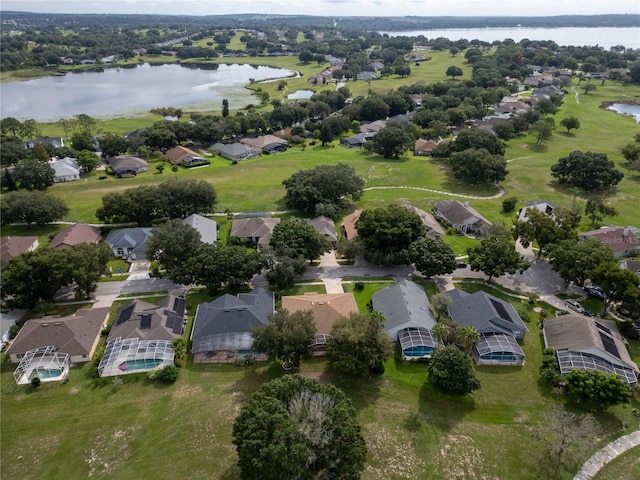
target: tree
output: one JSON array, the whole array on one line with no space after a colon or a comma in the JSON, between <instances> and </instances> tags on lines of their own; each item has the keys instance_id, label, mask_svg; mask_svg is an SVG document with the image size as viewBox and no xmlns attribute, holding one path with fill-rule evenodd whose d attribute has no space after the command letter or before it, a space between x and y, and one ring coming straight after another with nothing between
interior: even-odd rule
<instances>
[{"instance_id":1,"label":"tree","mask_svg":"<svg viewBox=\"0 0 640 480\"><path fill-rule=\"evenodd\" d=\"M400 76L401 77L407 77L411 74L411 70L409 66L405 64L403 65L399 65L395 67L394 72L395 74Z\"/></svg>"},{"instance_id":2,"label":"tree","mask_svg":"<svg viewBox=\"0 0 640 480\"><path fill-rule=\"evenodd\" d=\"M456 76L462 76L464 72L461 68L452 65L448 67L446 71L446 75L452 77L452 80L454 80Z\"/></svg>"},{"instance_id":3,"label":"tree","mask_svg":"<svg viewBox=\"0 0 640 480\"><path fill-rule=\"evenodd\" d=\"M295 257L281 256L275 258L271 263L270 269L266 274L266 278L270 285L275 287L280 290L293 287L295 283L295 277L305 272L307 267L307 261L302 257Z\"/></svg>"},{"instance_id":4,"label":"tree","mask_svg":"<svg viewBox=\"0 0 640 480\"><path fill-rule=\"evenodd\" d=\"M85 169L87 172L91 172L101 164L100 160L96 154L88 150L82 150L76 154L76 160L78 163L78 165Z\"/></svg>"},{"instance_id":5,"label":"tree","mask_svg":"<svg viewBox=\"0 0 640 480\"><path fill-rule=\"evenodd\" d=\"M640 308L640 289L638 286L638 278L636 274L630 270L621 268L617 262L602 263L594 269L591 279L593 284L600 286L605 296L604 304L601 315L604 316L609 305L615 301L620 301L630 303L636 308Z\"/></svg>"},{"instance_id":6,"label":"tree","mask_svg":"<svg viewBox=\"0 0 640 480\"><path fill-rule=\"evenodd\" d=\"M551 139L553 132L553 124L546 119L541 119L529 126L529 130L532 135L536 138L537 145L542 145L545 141Z\"/></svg>"},{"instance_id":7,"label":"tree","mask_svg":"<svg viewBox=\"0 0 640 480\"><path fill-rule=\"evenodd\" d=\"M429 376L428 381L435 387L445 393L456 394L461 395L471 393L480 388L480 382L475 375L474 368L471 357L454 345L448 345L448 346L436 348L427 367Z\"/></svg>"},{"instance_id":8,"label":"tree","mask_svg":"<svg viewBox=\"0 0 640 480\"><path fill-rule=\"evenodd\" d=\"M102 205L96 212L96 217L100 220L107 223L118 223L135 222L140 226L148 224L154 219L161 216L160 204L163 200L161 191L158 186L145 185L125 190L121 192L111 192L102 197Z\"/></svg>"},{"instance_id":9,"label":"tree","mask_svg":"<svg viewBox=\"0 0 640 480\"><path fill-rule=\"evenodd\" d=\"M443 322L438 322L432 329L432 334L435 339L444 344L449 338L451 330L448 324ZM450 298L443 294L449 300L449 304L447 307L447 311L450 304Z\"/></svg>"},{"instance_id":10,"label":"tree","mask_svg":"<svg viewBox=\"0 0 640 480\"><path fill-rule=\"evenodd\" d=\"M502 204L503 210L505 213L509 213L513 211L514 211L518 201L517 197L508 197L503 200Z\"/></svg>"},{"instance_id":11,"label":"tree","mask_svg":"<svg viewBox=\"0 0 640 480\"><path fill-rule=\"evenodd\" d=\"M273 234L269 244L280 254L294 257L301 256L306 259L313 260L317 258L322 254L331 250L331 246L330 242L303 219L293 217L282 221L274 227Z\"/></svg>"},{"instance_id":12,"label":"tree","mask_svg":"<svg viewBox=\"0 0 640 480\"><path fill-rule=\"evenodd\" d=\"M409 249L412 243L425 235L425 231L422 221L418 215L401 206L393 204L385 208L379 208L371 210L364 210L356 223L359 238L363 246L365 258L373 263L386 266L409 263Z\"/></svg>"},{"instance_id":13,"label":"tree","mask_svg":"<svg viewBox=\"0 0 640 480\"><path fill-rule=\"evenodd\" d=\"M129 149L129 144L125 137L121 135L109 132L100 137L99 142L100 148L102 152L102 156L106 158L109 157L114 157L126 153Z\"/></svg>"},{"instance_id":14,"label":"tree","mask_svg":"<svg viewBox=\"0 0 640 480\"><path fill-rule=\"evenodd\" d=\"M569 116L560 121L560 125L567 129L567 133L568 133L573 129L579 129L580 127L580 122L578 118L574 116Z\"/></svg>"},{"instance_id":15,"label":"tree","mask_svg":"<svg viewBox=\"0 0 640 480\"><path fill-rule=\"evenodd\" d=\"M181 220L175 219L154 227L151 235L147 240L145 244L145 253L147 258L159 261L167 271L171 279L179 283L183 283L189 276L185 274L184 269L189 260L195 253L201 244L201 240L200 233L192 226L183 224Z\"/></svg>"},{"instance_id":16,"label":"tree","mask_svg":"<svg viewBox=\"0 0 640 480\"><path fill-rule=\"evenodd\" d=\"M0 216L3 225L14 223L26 223L28 227L33 224L42 225L59 220L65 216L68 212L68 208L64 202L58 198L38 191L30 191L21 190L2 194L2 201L0 204Z\"/></svg>"},{"instance_id":17,"label":"tree","mask_svg":"<svg viewBox=\"0 0 640 480\"><path fill-rule=\"evenodd\" d=\"M505 150L505 146L499 138L491 132L485 130L475 129L464 129L456 136L455 140L449 143L450 152L462 152L468 149L484 149L492 155L504 156Z\"/></svg>"},{"instance_id":18,"label":"tree","mask_svg":"<svg viewBox=\"0 0 640 480\"><path fill-rule=\"evenodd\" d=\"M417 270L424 276L428 278L434 276L452 273L456 267L455 255L451 246L442 241L427 237L421 237L414 241L409 248L409 261L414 264Z\"/></svg>"},{"instance_id":19,"label":"tree","mask_svg":"<svg viewBox=\"0 0 640 480\"><path fill-rule=\"evenodd\" d=\"M215 293L221 286L226 285L233 290L249 282L254 275L261 272L263 265L261 255L257 252L241 246L227 245L215 244L202 244L189 260L185 269L191 277L191 283L205 285L210 293Z\"/></svg>"},{"instance_id":20,"label":"tree","mask_svg":"<svg viewBox=\"0 0 640 480\"><path fill-rule=\"evenodd\" d=\"M222 117L224 118L228 117L229 113L229 103L227 99L223 99L222 104Z\"/></svg>"},{"instance_id":21,"label":"tree","mask_svg":"<svg viewBox=\"0 0 640 480\"><path fill-rule=\"evenodd\" d=\"M217 195L213 186L205 180L185 179L178 180L169 180L159 185L159 189L163 200L160 207L161 214L172 219L180 218L183 219L195 213L213 213L215 204L217 203Z\"/></svg>"},{"instance_id":22,"label":"tree","mask_svg":"<svg viewBox=\"0 0 640 480\"><path fill-rule=\"evenodd\" d=\"M12 178L19 188L23 188L29 190L42 190L49 186L53 185L54 181L55 172L51 166L46 162L28 158L18 162L15 167L12 173Z\"/></svg>"},{"instance_id":23,"label":"tree","mask_svg":"<svg viewBox=\"0 0 640 480\"><path fill-rule=\"evenodd\" d=\"M65 252L61 250L54 250L47 247L43 247L30 252L23 253L11 259L6 267L2 269L1 280L2 296L11 308L22 308L33 309L40 301L53 302L55 294L60 288L71 283L71 271Z\"/></svg>"},{"instance_id":24,"label":"tree","mask_svg":"<svg viewBox=\"0 0 640 480\"><path fill-rule=\"evenodd\" d=\"M631 170L636 171L640 171L640 142L631 143L622 148L622 154L626 160L625 166Z\"/></svg>"},{"instance_id":25,"label":"tree","mask_svg":"<svg viewBox=\"0 0 640 480\"><path fill-rule=\"evenodd\" d=\"M477 344L480 339L480 335L476 328L472 326L465 326L460 329L458 333L458 337L460 342L466 353L471 354L473 346Z\"/></svg>"},{"instance_id":26,"label":"tree","mask_svg":"<svg viewBox=\"0 0 640 480\"><path fill-rule=\"evenodd\" d=\"M288 375L263 385L243 406L233 425L233 444L237 447L238 463L244 479L276 480L300 478L338 478L348 480L359 480L366 463L367 448L357 421L357 413L351 402L341 390L334 386L296 375Z\"/></svg>"},{"instance_id":27,"label":"tree","mask_svg":"<svg viewBox=\"0 0 640 480\"><path fill-rule=\"evenodd\" d=\"M472 271L481 271L489 277L489 283L495 277L501 276L507 273L513 274L517 271L522 274L531 265L516 251L514 241L509 237L509 233L503 229L497 229L488 237L483 239L478 246L468 250L469 258L469 265Z\"/></svg>"},{"instance_id":28,"label":"tree","mask_svg":"<svg viewBox=\"0 0 640 480\"><path fill-rule=\"evenodd\" d=\"M310 215L315 215L319 205L333 206L338 210L343 209L350 199L356 201L361 198L364 180L356 174L353 168L343 163L335 165L319 165L312 169L300 170L282 182L286 189L285 203L287 207L298 209Z\"/></svg>"},{"instance_id":29,"label":"tree","mask_svg":"<svg viewBox=\"0 0 640 480\"><path fill-rule=\"evenodd\" d=\"M586 96L589 92L594 91L597 89L596 85L595 85L590 82L589 82L582 86L582 88L584 93Z\"/></svg>"},{"instance_id":30,"label":"tree","mask_svg":"<svg viewBox=\"0 0 640 480\"><path fill-rule=\"evenodd\" d=\"M383 330L384 316L379 312L375 311L368 314L352 313L347 317L341 317L335 322L331 332L331 337L326 346L327 356L335 368L348 375L357 376L368 376L374 374L381 374L384 369L383 362L393 354L393 343Z\"/></svg>"},{"instance_id":31,"label":"tree","mask_svg":"<svg viewBox=\"0 0 640 480\"><path fill-rule=\"evenodd\" d=\"M614 373L606 374L597 370L582 370L574 369L564 377L564 381L568 395L580 400L600 405L603 408L614 405L628 402L631 395L629 385Z\"/></svg>"},{"instance_id":32,"label":"tree","mask_svg":"<svg viewBox=\"0 0 640 480\"><path fill-rule=\"evenodd\" d=\"M68 265L71 270L71 277L76 286L76 299L81 300L88 299L95 290L99 279L106 271L108 261L114 257L109 246L105 243L96 244L80 243L64 251Z\"/></svg>"},{"instance_id":33,"label":"tree","mask_svg":"<svg viewBox=\"0 0 640 480\"><path fill-rule=\"evenodd\" d=\"M302 50L298 56L298 59L302 62L306 64L312 61L314 56L312 52L308 50Z\"/></svg>"},{"instance_id":34,"label":"tree","mask_svg":"<svg viewBox=\"0 0 640 480\"><path fill-rule=\"evenodd\" d=\"M285 362L290 363L297 369L302 361L312 357L313 352L311 347L315 342L316 329L312 311L301 311L289 313L286 309L275 313L270 316L269 323L253 329L251 332L254 339L253 346L254 350L266 353L274 359L281 359Z\"/></svg>"},{"instance_id":35,"label":"tree","mask_svg":"<svg viewBox=\"0 0 640 480\"><path fill-rule=\"evenodd\" d=\"M176 366L172 365L166 365L161 369L157 371L151 370L150 374L152 378L166 384L171 384L175 383L180 372Z\"/></svg>"},{"instance_id":36,"label":"tree","mask_svg":"<svg viewBox=\"0 0 640 480\"><path fill-rule=\"evenodd\" d=\"M556 242L547 246L547 254L548 260L554 271L558 272L565 282L572 282L580 286L584 285L585 281L591 278L596 268L601 264L615 261L615 256L612 250L607 246L602 244L599 239L592 238L582 241L572 238L563 240L558 238Z\"/></svg>"},{"instance_id":37,"label":"tree","mask_svg":"<svg viewBox=\"0 0 640 480\"><path fill-rule=\"evenodd\" d=\"M14 117L6 117L0 120L0 130L3 135L10 135L14 137L18 137L21 132L22 123Z\"/></svg>"},{"instance_id":38,"label":"tree","mask_svg":"<svg viewBox=\"0 0 640 480\"><path fill-rule=\"evenodd\" d=\"M553 115L557 113L557 107L552 100L545 97L542 97L536 104L534 108L542 115Z\"/></svg>"},{"instance_id":39,"label":"tree","mask_svg":"<svg viewBox=\"0 0 640 480\"><path fill-rule=\"evenodd\" d=\"M319 139L321 142L322 146L326 146L328 143L332 142L334 138L334 134L329 124L323 122L322 126L321 126L319 135Z\"/></svg>"},{"instance_id":40,"label":"tree","mask_svg":"<svg viewBox=\"0 0 640 480\"><path fill-rule=\"evenodd\" d=\"M555 177L560 185L566 185L579 188L586 191L590 191L607 188L618 184L624 176L622 173L615 169L615 163L609 160L606 154L574 150L566 157L561 158L557 163L551 167L552 176Z\"/></svg>"},{"instance_id":41,"label":"tree","mask_svg":"<svg viewBox=\"0 0 640 480\"><path fill-rule=\"evenodd\" d=\"M447 295L443 293L437 293L431 297L431 305L434 312L438 320L445 318L447 318L450 305L451 305L451 298Z\"/></svg>"},{"instance_id":42,"label":"tree","mask_svg":"<svg viewBox=\"0 0 640 480\"><path fill-rule=\"evenodd\" d=\"M507 141L515 137L515 132L513 122L509 121L503 121L495 124L492 129L496 136L502 140Z\"/></svg>"},{"instance_id":43,"label":"tree","mask_svg":"<svg viewBox=\"0 0 640 480\"><path fill-rule=\"evenodd\" d=\"M522 244L526 249L534 241L539 245L538 256L542 256L547 245L557 242L565 238L575 238L575 232L572 224L566 215L560 215L561 211L556 209L557 216L551 216L534 208L527 209L527 219L523 221L517 221L513 228L513 235L515 239L519 239ZM568 219L565 221L560 221L564 219Z\"/></svg>"},{"instance_id":44,"label":"tree","mask_svg":"<svg viewBox=\"0 0 640 480\"><path fill-rule=\"evenodd\" d=\"M372 147L373 151L387 158L399 158L407 149L412 147L415 141L415 138L410 130L411 127L402 125L394 122L386 126L378 131L372 140Z\"/></svg>"},{"instance_id":45,"label":"tree","mask_svg":"<svg viewBox=\"0 0 640 480\"><path fill-rule=\"evenodd\" d=\"M504 157L500 155L493 155L484 149L479 149L471 148L460 152L455 152L451 154L451 164L454 175L457 179L474 184L495 184L504 180L509 172L506 168L507 163Z\"/></svg>"},{"instance_id":46,"label":"tree","mask_svg":"<svg viewBox=\"0 0 640 480\"><path fill-rule=\"evenodd\" d=\"M591 221L592 225L596 226L595 225L603 220L604 216L610 216L610 217L618 215L618 211L613 207L604 203L604 199L601 197L594 197L589 199L588 200L585 209L585 213Z\"/></svg>"},{"instance_id":47,"label":"tree","mask_svg":"<svg viewBox=\"0 0 640 480\"><path fill-rule=\"evenodd\" d=\"M83 130L74 133L71 137L71 144L73 149L77 151L85 150L94 151L95 140L92 135L88 132Z\"/></svg>"}]
</instances>

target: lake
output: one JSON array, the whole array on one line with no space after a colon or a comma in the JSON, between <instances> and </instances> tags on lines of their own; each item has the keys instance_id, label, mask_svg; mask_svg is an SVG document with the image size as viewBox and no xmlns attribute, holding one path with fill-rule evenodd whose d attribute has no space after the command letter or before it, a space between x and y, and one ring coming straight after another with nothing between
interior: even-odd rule
<instances>
[{"instance_id":1,"label":"lake","mask_svg":"<svg viewBox=\"0 0 640 480\"><path fill-rule=\"evenodd\" d=\"M207 63L208 69L185 67L178 64L165 64L159 65L141 64L134 68L108 68L100 72L69 73L61 76L52 76L17 82L0 83L0 117L14 117L21 120L30 118L40 121L52 121L80 114L86 114L94 117L115 116L133 116L146 113L152 108L165 107L178 107L193 110L219 110L223 99L228 99L230 109L242 108L251 103L257 104L261 101L244 88L253 79L257 81L295 76L297 72L273 67L231 64L221 64L216 68Z\"/></svg>"},{"instance_id":2,"label":"lake","mask_svg":"<svg viewBox=\"0 0 640 480\"><path fill-rule=\"evenodd\" d=\"M391 36L417 36L422 35L429 39L442 37L454 40L465 39L469 40L476 39L487 42L500 41L509 38L517 42L523 39L536 40L554 40L559 46L568 45L580 46L589 45L598 45L608 50L611 46L622 45L626 47L635 49L640 48L640 36L638 28L595 28L581 27L539 28L519 27L515 26L511 28L482 28L421 30L396 32L388 31L379 31L380 34L387 34Z\"/></svg>"},{"instance_id":3,"label":"lake","mask_svg":"<svg viewBox=\"0 0 640 480\"><path fill-rule=\"evenodd\" d=\"M637 123L640 123L640 105L636 104L615 103L606 108L613 111L617 113L631 116L635 119Z\"/></svg>"}]
</instances>

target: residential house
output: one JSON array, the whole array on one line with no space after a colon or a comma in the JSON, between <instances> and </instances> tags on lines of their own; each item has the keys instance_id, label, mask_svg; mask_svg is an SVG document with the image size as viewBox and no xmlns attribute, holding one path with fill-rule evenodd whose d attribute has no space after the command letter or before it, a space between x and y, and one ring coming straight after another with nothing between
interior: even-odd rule
<instances>
[{"instance_id":1,"label":"residential house","mask_svg":"<svg viewBox=\"0 0 640 480\"><path fill-rule=\"evenodd\" d=\"M584 240L590 238L598 238L602 244L610 248L618 258L634 251L640 251L640 229L633 227L606 226L598 229L579 234L579 239Z\"/></svg>"},{"instance_id":2,"label":"residential house","mask_svg":"<svg viewBox=\"0 0 640 480\"><path fill-rule=\"evenodd\" d=\"M337 233L334 221L327 217L322 215L312 219L305 219L306 223L313 227L318 233L328 240L334 247L337 242Z\"/></svg>"},{"instance_id":3,"label":"residential house","mask_svg":"<svg viewBox=\"0 0 640 480\"><path fill-rule=\"evenodd\" d=\"M18 364L27 352L38 348L51 346L60 353L68 354L71 363L80 363L90 361L98 345L103 328L107 325L109 314L109 307L80 309L74 315L62 317L46 317L28 320L20 330L7 351L11 362Z\"/></svg>"},{"instance_id":4,"label":"residential house","mask_svg":"<svg viewBox=\"0 0 640 480\"><path fill-rule=\"evenodd\" d=\"M230 236L243 239L249 239L256 243L259 246L265 246L269 244L275 227L280 222L280 218L250 217L248 218L237 218L233 220Z\"/></svg>"},{"instance_id":5,"label":"residential house","mask_svg":"<svg viewBox=\"0 0 640 480\"><path fill-rule=\"evenodd\" d=\"M372 132L361 132L361 133L346 137L340 139L340 145L349 148L359 148L363 147L365 143L371 140L376 134Z\"/></svg>"},{"instance_id":6,"label":"residential house","mask_svg":"<svg viewBox=\"0 0 640 480\"><path fill-rule=\"evenodd\" d=\"M403 207L419 216L422 222L426 232L427 236L437 239L441 239L445 233L442 227L432 215L412 205L408 204L404 204Z\"/></svg>"},{"instance_id":7,"label":"residential house","mask_svg":"<svg viewBox=\"0 0 640 480\"><path fill-rule=\"evenodd\" d=\"M558 360L561 374L568 374L572 369L583 370L597 370L607 374L614 373L626 382L633 385L637 383L640 372L636 363L632 361L625 345L625 341L620 334L614 321L571 314L545 320L543 328L543 336L546 347L554 349Z\"/></svg>"},{"instance_id":8,"label":"residential house","mask_svg":"<svg viewBox=\"0 0 640 480\"><path fill-rule=\"evenodd\" d=\"M360 129L361 133L372 133L374 134L386 126L386 120L377 120L377 121L366 123L362 123Z\"/></svg>"},{"instance_id":9,"label":"residential house","mask_svg":"<svg viewBox=\"0 0 640 480\"><path fill-rule=\"evenodd\" d=\"M217 240L217 223L216 221L197 214L193 214L183 220L182 224L189 225L194 228L199 232L202 243L207 243L214 244Z\"/></svg>"},{"instance_id":10,"label":"residential house","mask_svg":"<svg viewBox=\"0 0 640 480\"><path fill-rule=\"evenodd\" d=\"M481 215L474 209L469 206L468 202L462 203L456 200L444 200L434 205L433 210L435 214L451 224L454 229L466 234L473 233L479 235L485 235L492 224Z\"/></svg>"},{"instance_id":11,"label":"residential house","mask_svg":"<svg viewBox=\"0 0 640 480\"><path fill-rule=\"evenodd\" d=\"M62 137L48 137L22 142L22 146L27 149L33 149L36 145L41 144L46 145L50 145L56 148L60 148L64 147L64 141Z\"/></svg>"},{"instance_id":12,"label":"residential house","mask_svg":"<svg viewBox=\"0 0 640 480\"><path fill-rule=\"evenodd\" d=\"M357 210L352 213L344 217L341 228L346 239L350 241L357 237L358 235L357 229L355 225L359 218L362 212L361 210Z\"/></svg>"},{"instance_id":13,"label":"residential house","mask_svg":"<svg viewBox=\"0 0 640 480\"><path fill-rule=\"evenodd\" d=\"M375 72L373 71L360 71L356 76L356 80L365 81L377 80L381 77Z\"/></svg>"},{"instance_id":14,"label":"residential house","mask_svg":"<svg viewBox=\"0 0 640 480\"><path fill-rule=\"evenodd\" d=\"M414 148L414 154L418 156L432 156L433 151L439 143L435 141L421 138L415 141Z\"/></svg>"},{"instance_id":15,"label":"residential house","mask_svg":"<svg viewBox=\"0 0 640 480\"><path fill-rule=\"evenodd\" d=\"M385 317L384 328L387 335L394 341L399 342L403 359L410 360L429 358L435 348L442 345L431 335L431 330L437 323L426 294L422 287L411 281L403 279L399 282L374 293L371 300L373 309L382 312Z\"/></svg>"},{"instance_id":16,"label":"residential house","mask_svg":"<svg viewBox=\"0 0 640 480\"><path fill-rule=\"evenodd\" d=\"M358 313L358 307L353 293L345 293L323 294L312 292L307 292L303 295L291 296L282 296L282 308L292 313L302 311L311 311L316 329L316 340L313 346L314 354L319 356L324 354L327 341L330 337L333 326L337 319L341 317L347 317L352 313Z\"/></svg>"},{"instance_id":17,"label":"residential house","mask_svg":"<svg viewBox=\"0 0 640 480\"><path fill-rule=\"evenodd\" d=\"M623 260L619 262L620 267L624 269L627 269L633 272L640 277L640 260Z\"/></svg>"},{"instance_id":18,"label":"residential house","mask_svg":"<svg viewBox=\"0 0 640 480\"><path fill-rule=\"evenodd\" d=\"M251 329L268 323L269 318L275 311L275 300L274 293L269 290L259 288L246 293L242 293L235 296L226 294L211 302L200 304L197 309L190 339L192 343L192 353L194 363L234 363L247 357L252 357L258 360L267 360L265 353L253 351L253 338L251 334Z\"/></svg>"},{"instance_id":19,"label":"residential house","mask_svg":"<svg viewBox=\"0 0 640 480\"><path fill-rule=\"evenodd\" d=\"M104 355L98 366L99 375L103 377L144 372L174 364L174 353L172 341L183 333L186 311L186 301L184 297L168 296L156 306L138 299L130 302L121 308L112 326L108 337Z\"/></svg>"},{"instance_id":20,"label":"residential house","mask_svg":"<svg viewBox=\"0 0 640 480\"><path fill-rule=\"evenodd\" d=\"M541 200L539 201L531 202L526 204L523 208L518 211L518 215L517 220L523 222L528 220L527 214L530 210L535 209L552 217L553 212L556 207L555 205L545 200Z\"/></svg>"},{"instance_id":21,"label":"residential house","mask_svg":"<svg viewBox=\"0 0 640 480\"><path fill-rule=\"evenodd\" d=\"M204 165L209 165L210 161L188 148L181 146L176 146L166 152L166 155L172 164L181 165L187 168Z\"/></svg>"},{"instance_id":22,"label":"residential house","mask_svg":"<svg viewBox=\"0 0 640 480\"><path fill-rule=\"evenodd\" d=\"M147 240L152 233L152 228L137 227L135 228L127 228L110 231L104 241L112 248L114 255L118 258L130 260L136 260L145 259L145 244Z\"/></svg>"},{"instance_id":23,"label":"residential house","mask_svg":"<svg viewBox=\"0 0 640 480\"><path fill-rule=\"evenodd\" d=\"M240 161L258 157L261 153L261 151L250 147L241 143L235 143L227 144L217 143L212 146L217 151L219 155L230 160Z\"/></svg>"},{"instance_id":24,"label":"residential house","mask_svg":"<svg viewBox=\"0 0 640 480\"><path fill-rule=\"evenodd\" d=\"M288 142L273 135L264 135L253 138L251 137L245 137L240 140L241 143L264 153L268 154L285 151L288 147Z\"/></svg>"},{"instance_id":25,"label":"residential house","mask_svg":"<svg viewBox=\"0 0 640 480\"><path fill-rule=\"evenodd\" d=\"M136 175L142 172L148 171L148 163L144 160L140 158L131 156L118 156L107 159L106 163L110 166L116 176L121 177L125 175Z\"/></svg>"},{"instance_id":26,"label":"residential house","mask_svg":"<svg viewBox=\"0 0 640 480\"><path fill-rule=\"evenodd\" d=\"M562 96L564 95L564 91L554 85L548 85L533 91L531 97L544 97L549 98L553 94L557 94Z\"/></svg>"},{"instance_id":27,"label":"residential house","mask_svg":"<svg viewBox=\"0 0 640 480\"><path fill-rule=\"evenodd\" d=\"M23 253L35 250L39 245L39 238L36 236L8 236L6 237L0 237L0 260L4 262L8 261L17 256Z\"/></svg>"},{"instance_id":28,"label":"residential house","mask_svg":"<svg viewBox=\"0 0 640 480\"><path fill-rule=\"evenodd\" d=\"M80 168L76 160L72 158L66 157L65 158L48 162L54 171L54 177L53 179L54 183L59 183L77 180L80 180Z\"/></svg>"},{"instance_id":29,"label":"residential house","mask_svg":"<svg viewBox=\"0 0 640 480\"><path fill-rule=\"evenodd\" d=\"M507 102L501 104L494 109L497 114L517 114L524 113L532 107L530 105L522 101L512 101L511 102Z\"/></svg>"},{"instance_id":30,"label":"residential house","mask_svg":"<svg viewBox=\"0 0 640 480\"><path fill-rule=\"evenodd\" d=\"M99 229L83 223L76 223L71 226L61 231L53 238L49 244L49 248L60 249L69 248L76 245L84 243L98 243L101 238L101 233Z\"/></svg>"},{"instance_id":31,"label":"residential house","mask_svg":"<svg viewBox=\"0 0 640 480\"><path fill-rule=\"evenodd\" d=\"M462 327L473 326L480 335L480 339L473 349L474 358L479 365L507 365L520 366L524 364L524 354L516 339L523 339L528 329L511 304L483 291L479 291L472 294L457 289L446 292L451 300L449 314L452 320Z\"/></svg>"}]
</instances>

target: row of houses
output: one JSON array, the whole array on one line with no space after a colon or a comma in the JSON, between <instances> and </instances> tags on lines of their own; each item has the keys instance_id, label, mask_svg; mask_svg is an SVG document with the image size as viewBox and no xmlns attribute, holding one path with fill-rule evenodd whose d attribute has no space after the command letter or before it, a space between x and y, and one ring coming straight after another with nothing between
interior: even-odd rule
<instances>
[{"instance_id":1,"label":"row of houses","mask_svg":"<svg viewBox=\"0 0 640 480\"><path fill-rule=\"evenodd\" d=\"M172 340L182 335L186 319L186 300L182 297L169 296L158 306L139 300L133 300L120 309L108 335L104 354L98 365L99 376L105 377L144 372L174 364ZM76 315L61 318L47 317L27 322L9 348L8 353L12 362L18 364L13 376L18 384L27 384L37 375L43 382L63 379L73 364L89 361L95 354L101 333L107 327L109 308L80 309ZM251 330L267 323L275 311L275 297L272 291L260 288L236 295L227 294L197 307L190 337L192 358L195 363L233 363L249 358L259 361L268 360L267 354L254 349ZM545 321L543 331L545 345L555 350L562 374L573 370L597 370L618 375L629 384L636 384L640 371L630 357L614 322L577 315L565 315ZM523 366L525 355L520 345L528 330L511 304L480 290L472 294L456 289L446 292L451 300L449 315L460 327L473 326L481 336L471 350L478 365ZM385 316L384 331L399 347L403 360L428 359L442 343L432 332L437 323L425 291L417 284L406 279L375 292L371 300L372 308ZM282 308L290 312L309 311L313 317L317 333L312 348L315 355L323 355L334 324L340 318L359 311L352 293L307 294L282 297Z\"/></svg>"}]
</instances>

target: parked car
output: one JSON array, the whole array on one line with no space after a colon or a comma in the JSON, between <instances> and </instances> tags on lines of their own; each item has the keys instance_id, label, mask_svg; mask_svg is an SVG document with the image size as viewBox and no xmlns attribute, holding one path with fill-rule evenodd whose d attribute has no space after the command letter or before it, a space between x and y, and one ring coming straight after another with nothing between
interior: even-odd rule
<instances>
[{"instance_id":1,"label":"parked car","mask_svg":"<svg viewBox=\"0 0 640 480\"><path fill-rule=\"evenodd\" d=\"M579 302L574 300L565 300L565 305L569 308L579 313L584 314L585 310Z\"/></svg>"},{"instance_id":2,"label":"parked car","mask_svg":"<svg viewBox=\"0 0 640 480\"><path fill-rule=\"evenodd\" d=\"M596 314L593 312L589 310L584 310L583 314L589 317L594 318L596 317Z\"/></svg>"},{"instance_id":3,"label":"parked car","mask_svg":"<svg viewBox=\"0 0 640 480\"><path fill-rule=\"evenodd\" d=\"M456 263L456 268L465 268L467 267L467 263L460 261Z\"/></svg>"},{"instance_id":4,"label":"parked car","mask_svg":"<svg viewBox=\"0 0 640 480\"><path fill-rule=\"evenodd\" d=\"M584 287L584 289L587 293L588 296L601 299L605 299L605 297L604 293L601 288L602 287L594 286L588 286Z\"/></svg>"}]
</instances>

